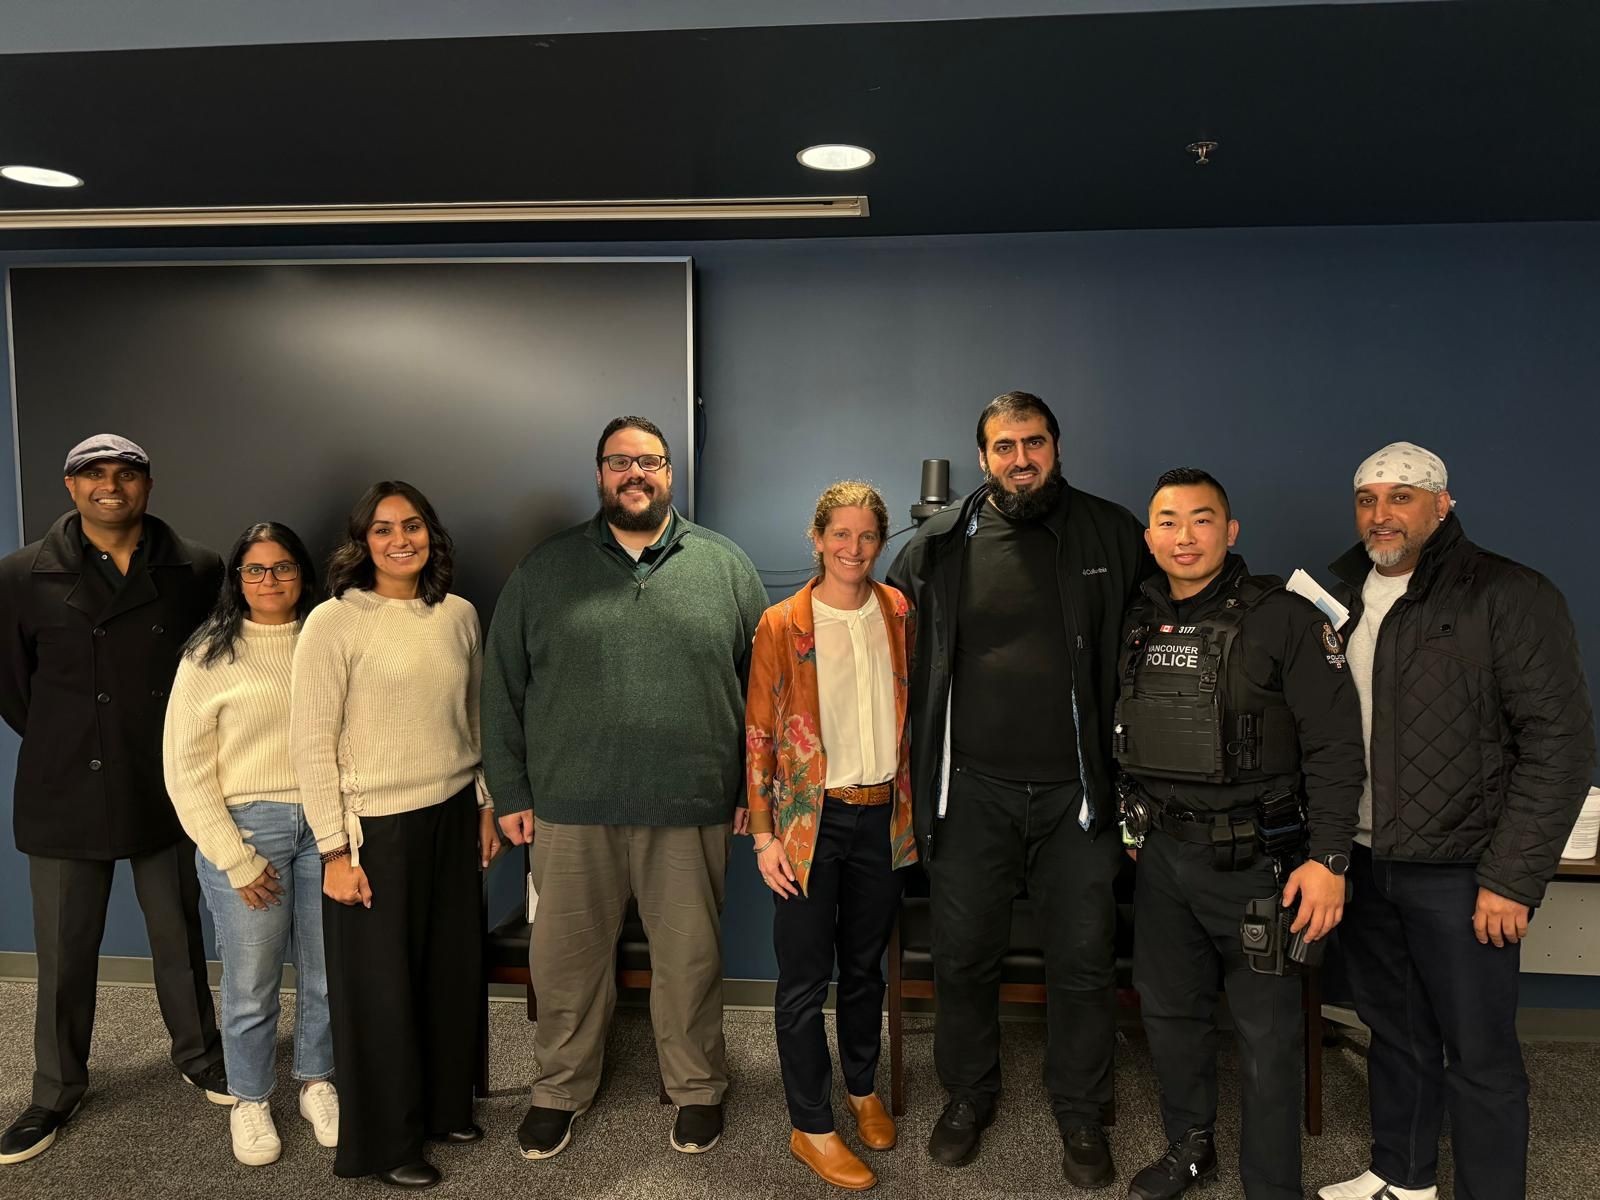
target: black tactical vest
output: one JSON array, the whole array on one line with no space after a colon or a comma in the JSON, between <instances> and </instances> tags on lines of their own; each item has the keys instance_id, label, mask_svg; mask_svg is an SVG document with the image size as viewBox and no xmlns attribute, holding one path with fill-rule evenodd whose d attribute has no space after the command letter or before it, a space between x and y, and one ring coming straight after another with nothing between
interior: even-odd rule
<instances>
[{"instance_id":1,"label":"black tactical vest","mask_svg":"<svg viewBox=\"0 0 1600 1200\"><path fill-rule=\"evenodd\" d=\"M1153 605L1147 601L1134 613L1124 644L1120 668L1120 693L1115 712L1115 752L1121 768L1137 776L1202 783L1249 783L1299 775L1299 744L1293 718L1280 692L1251 683L1229 658L1248 613L1263 598L1284 586L1281 580L1268 576L1241 576L1230 589L1220 608L1194 624L1157 623Z\"/></svg>"}]
</instances>

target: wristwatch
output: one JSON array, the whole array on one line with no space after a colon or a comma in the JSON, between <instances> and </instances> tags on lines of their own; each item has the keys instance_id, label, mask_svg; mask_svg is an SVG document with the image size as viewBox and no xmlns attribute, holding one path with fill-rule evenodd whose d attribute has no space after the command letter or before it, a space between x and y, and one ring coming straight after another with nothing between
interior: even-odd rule
<instances>
[{"instance_id":1,"label":"wristwatch","mask_svg":"<svg viewBox=\"0 0 1600 1200\"><path fill-rule=\"evenodd\" d=\"M1340 852L1333 852L1320 856L1315 860L1336 876L1344 877L1350 866L1350 855Z\"/></svg>"}]
</instances>

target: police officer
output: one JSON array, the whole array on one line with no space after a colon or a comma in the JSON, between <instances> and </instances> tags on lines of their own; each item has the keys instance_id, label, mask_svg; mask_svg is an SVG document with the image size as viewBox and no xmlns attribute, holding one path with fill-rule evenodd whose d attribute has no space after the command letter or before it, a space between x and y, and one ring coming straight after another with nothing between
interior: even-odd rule
<instances>
[{"instance_id":1,"label":"police officer","mask_svg":"<svg viewBox=\"0 0 1600 1200\"><path fill-rule=\"evenodd\" d=\"M1127 620L1114 736L1123 778L1125 840L1137 846L1134 976L1159 1083L1168 1150L1134 1177L1128 1194L1141 1200L1166 1200L1216 1176L1215 985L1220 974L1239 1041L1242 1119L1240 1174L1248 1200L1300 1199L1301 982L1293 969L1340 920L1357 808L1365 771L1359 707L1338 636L1315 606L1285 590L1279 578L1249 575L1243 560L1228 552L1239 534L1224 488L1205 471L1181 467L1161 475L1150 503L1146 541L1164 575L1148 579Z\"/></svg>"}]
</instances>

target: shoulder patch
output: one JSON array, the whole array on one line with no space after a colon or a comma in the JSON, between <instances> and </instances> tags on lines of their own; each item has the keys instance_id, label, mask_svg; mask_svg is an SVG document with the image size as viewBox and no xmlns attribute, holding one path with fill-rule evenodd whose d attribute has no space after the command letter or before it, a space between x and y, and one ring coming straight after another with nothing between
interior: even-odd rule
<instances>
[{"instance_id":1,"label":"shoulder patch","mask_svg":"<svg viewBox=\"0 0 1600 1200\"><path fill-rule=\"evenodd\" d=\"M1346 666L1346 657L1341 639L1330 623L1323 621L1319 628L1319 635L1328 665L1335 670L1344 670Z\"/></svg>"}]
</instances>

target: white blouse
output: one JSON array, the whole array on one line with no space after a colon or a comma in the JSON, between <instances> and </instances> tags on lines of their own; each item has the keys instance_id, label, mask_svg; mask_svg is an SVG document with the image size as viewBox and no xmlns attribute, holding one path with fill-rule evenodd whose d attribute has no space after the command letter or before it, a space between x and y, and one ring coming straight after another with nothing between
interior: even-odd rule
<instances>
[{"instance_id":1,"label":"white blouse","mask_svg":"<svg viewBox=\"0 0 1600 1200\"><path fill-rule=\"evenodd\" d=\"M897 765L898 747L892 666L885 620L875 595L857 610L838 610L812 597L820 707L821 735L827 758L826 788L877 784L893 779Z\"/></svg>"}]
</instances>

